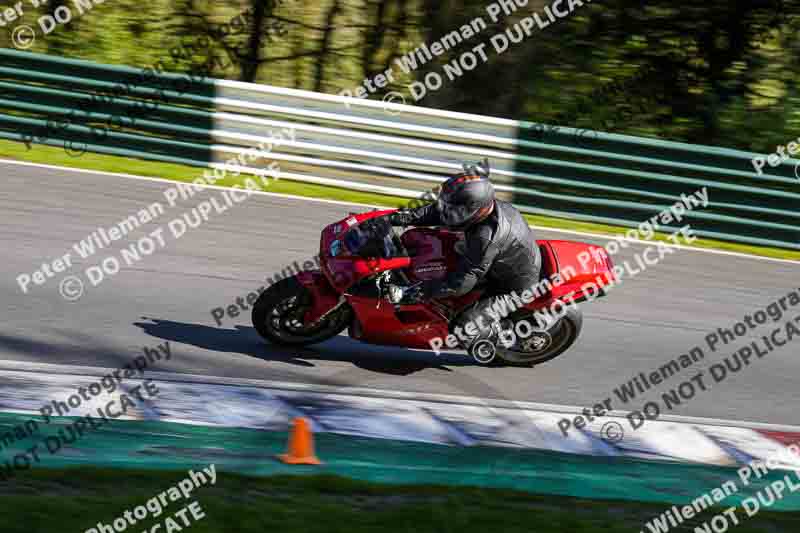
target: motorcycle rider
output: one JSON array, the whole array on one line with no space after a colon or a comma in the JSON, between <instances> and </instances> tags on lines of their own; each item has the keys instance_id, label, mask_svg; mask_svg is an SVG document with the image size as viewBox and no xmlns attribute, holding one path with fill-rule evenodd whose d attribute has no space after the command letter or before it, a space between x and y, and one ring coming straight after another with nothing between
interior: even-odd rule
<instances>
[{"instance_id":1,"label":"motorcycle rider","mask_svg":"<svg viewBox=\"0 0 800 533\"><path fill-rule=\"evenodd\" d=\"M456 297L469 293L480 282L485 282L485 290L480 299L452 320L449 327L451 332L461 339L469 353L483 363L493 358L498 325L487 310L501 308L514 309L512 293L520 294L538 283L542 261L540 252L532 232L523 216L512 204L496 199L494 188L490 180L488 159L481 164L463 164L464 172L454 175L442 184L437 201L414 209L400 210L385 217L392 226L444 226L452 230L463 231L465 235L465 248L460 256L458 268L441 280L429 280L415 286L398 288L401 294L400 303L412 303L421 299ZM484 353L482 361L474 351L482 339L491 341L491 356ZM467 331L475 333L476 329L466 327L471 323L477 326L477 334L469 335Z\"/></svg>"}]
</instances>

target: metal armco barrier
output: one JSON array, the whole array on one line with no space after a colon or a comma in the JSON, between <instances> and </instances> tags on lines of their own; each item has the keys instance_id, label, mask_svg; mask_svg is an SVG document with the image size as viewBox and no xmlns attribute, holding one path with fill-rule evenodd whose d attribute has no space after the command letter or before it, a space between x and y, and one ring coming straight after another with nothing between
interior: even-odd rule
<instances>
[{"instance_id":1,"label":"metal armco barrier","mask_svg":"<svg viewBox=\"0 0 800 533\"><path fill-rule=\"evenodd\" d=\"M685 195L707 186L711 205L688 213L683 223L690 223L698 236L800 250L800 179L795 175L797 160L788 161L758 177L749 161L757 154L735 150L567 128L543 131L539 124L247 83L206 78L201 73L160 75L149 69L114 66L4 49L0 51L0 138L21 141L19 150L27 150L25 143L64 146L76 155L88 151L204 167L217 166L269 139L269 132L293 127L296 140L282 143L265 159L252 164L263 168L276 159L285 179L416 198L459 169L461 161L490 157L498 190L524 212L631 227L655 215Z\"/></svg>"}]
</instances>

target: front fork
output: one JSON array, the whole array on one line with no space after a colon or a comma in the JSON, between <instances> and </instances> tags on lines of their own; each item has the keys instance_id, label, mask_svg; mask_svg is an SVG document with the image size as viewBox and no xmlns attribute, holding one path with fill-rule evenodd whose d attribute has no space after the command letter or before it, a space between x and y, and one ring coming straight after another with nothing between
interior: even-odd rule
<instances>
[{"instance_id":1,"label":"front fork","mask_svg":"<svg viewBox=\"0 0 800 533\"><path fill-rule=\"evenodd\" d=\"M296 279L308 290L311 300L311 306L306 312L303 318L305 324L316 324L340 308L347 302L346 297L337 293L323 273L318 270L301 272L296 275Z\"/></svg>"}]
</instances>

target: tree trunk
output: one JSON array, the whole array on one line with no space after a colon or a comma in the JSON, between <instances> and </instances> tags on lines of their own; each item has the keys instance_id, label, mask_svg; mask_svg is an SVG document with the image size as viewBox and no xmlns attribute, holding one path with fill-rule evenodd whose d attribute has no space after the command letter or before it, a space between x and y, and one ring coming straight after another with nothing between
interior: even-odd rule
<instances>
[{"instance_id":1,"label":"tree trunk","mask_svg":"<svg viewBox=\"0 0 800 533\"><path fill-rule=\"evenodd\" d=\"M261 61L260 52L262 46L263 38L262 33L267 17L271 15L274 4L271 2L266 2L262 0L252 0L252 8L251 6L253 20L245 49L244 57L240 57L241 64L239 80L245 82L255 82Z\"/></svg>"},{"instance_id":2,"label":"tree trunk","mask_svg":"<svg viewBox=\"0 0 800 533\"><path fill-rule=\"evenodd\" d=\"M323 35L318 55L316 60L314 77L313 90L319 92L323 90L324 77L326 62L329 56L329 52L335 27L334 25L335 19L341 11L341 5L340 0L335 0L327 15Z\"/></svg>"}]
</instances>

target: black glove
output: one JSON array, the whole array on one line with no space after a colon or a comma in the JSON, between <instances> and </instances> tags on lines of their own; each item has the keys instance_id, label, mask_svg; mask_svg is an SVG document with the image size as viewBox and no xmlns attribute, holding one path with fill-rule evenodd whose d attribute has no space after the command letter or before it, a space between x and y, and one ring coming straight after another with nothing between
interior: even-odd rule
<instances>
[{"instance_id":1,"label":"black glove","mask_svg":"<svg viewBox=\"0 0 800 533\"><path fill-rule=\"evenodd\" d=\"M349 250L361 257L380 257L387 258L392 256L393 248L391 245L392 227L389 223L386 217L375 217L377 218L366 220L348 231L344 238Z\"/></svg>"},{"instance_id":2,"label":"black glove","mask_svg":"<svg viewBox=\"0 0 800 533\"><path fill-rule=\"evenodd\" d=\"M363 221L359 226L362 231L370 238L377 238L381 239L387 235L391 235L392 227L387 216L381 216Z\"/></svg>"}]
</instances>

